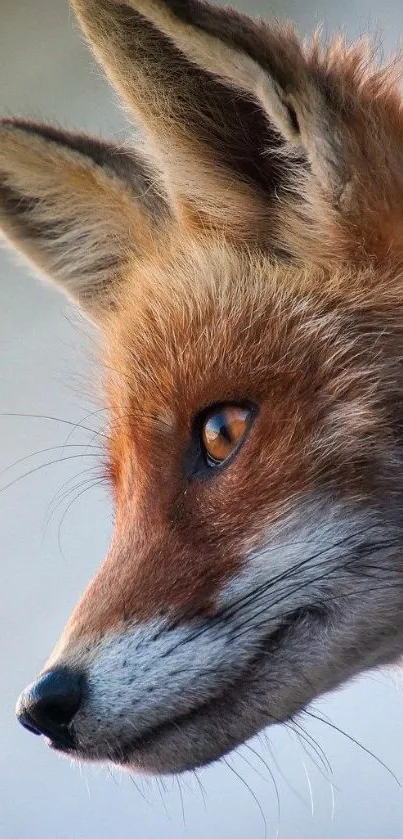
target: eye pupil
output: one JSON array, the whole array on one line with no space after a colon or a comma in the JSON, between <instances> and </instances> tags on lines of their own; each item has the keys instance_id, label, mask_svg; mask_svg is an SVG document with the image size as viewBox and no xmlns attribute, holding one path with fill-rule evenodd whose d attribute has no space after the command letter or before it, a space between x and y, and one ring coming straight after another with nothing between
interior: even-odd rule
<instances>
[{"instance_id":1,"label":"eye pupil","mask_svg":"<svg viewBox=\"0 0 403 839\"><path fill-rule=\"evenodd\" d=\"M235 405L228 405L213 410L205 417L202 427L201 440L208 464L214 466L224 463L236 449L245 436L248 429L251 415L251 409Z\"/></svg>"},{"instance_id":2,"label":"eye pupil","mask_svg":"<svg viewBox=\"0 0 403 839\"><path fill-rule=\"evenodd\" d=\"M231 429L229 425L226 425L224 417L220 417L220 420L219 435L223 437L223 438L226 442L231 443L232 441Z\"/></svg>"}]
</instances>

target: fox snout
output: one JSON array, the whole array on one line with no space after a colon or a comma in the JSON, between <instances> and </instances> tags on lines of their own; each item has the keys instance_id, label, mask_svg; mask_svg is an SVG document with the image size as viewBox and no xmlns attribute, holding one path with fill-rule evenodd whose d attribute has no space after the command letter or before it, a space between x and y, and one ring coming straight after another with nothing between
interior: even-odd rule
<instances>
[{"instance_id":1,"label":"fox snout","mask_svg":"<svg viewBox=\"0 0 403 839\"><path fill-rule=\"evenodd\" d=\"M108 415L103 470L112 490L115 510L114 532L108 556L80 601L39 678L21 696L16 711L21 724L61 752L82 760L100 760L152 772L178 772L213 761L266 726L291 718L316 697L364 670L396 660L403 648L402 520L403 474L401 419L403 396L402 169L403 127L398 62L378 69L364 43L349 47L339 38L326 45L301 43L291 26L260 22L200 0L71 0L92 49L148 139L145 144L118 144L20 119L0 120L0 226L3 236L76 304L98 329Z\"/></svg>"},{"instance_id":2,"label":"fox snout","mask_svg":"<svg viewBox=\"0 0 403 839\"><path fill-rule=\"evenodd\" d=\"M95 579L72 617L59 644L39 679L22 694L16 711L20 721L28 730L45 736L54 749L79 759L110 761L125 768L162 773L181 772L216 759L264 727L288 719L317 696L360 670L392 659L398 646L394 623L386 613L381 615L376 589L368 583L368 569L374 555L391 569L395 547L393 530L380 522L378 516L316 500L280 523L266 526L263 544L245 552L238 571L221 580L208 604L188 599L179 610L169 608L174 582L165 580L165 610L160 603L160 615L147 618L120 609L120 623L108 624L98 594L105 582ZM117 597L118 576L108 601ZM385 637L379 644L380 619ZM402 597L397 590L395 607Z\"/></svg>"}]
</instances>

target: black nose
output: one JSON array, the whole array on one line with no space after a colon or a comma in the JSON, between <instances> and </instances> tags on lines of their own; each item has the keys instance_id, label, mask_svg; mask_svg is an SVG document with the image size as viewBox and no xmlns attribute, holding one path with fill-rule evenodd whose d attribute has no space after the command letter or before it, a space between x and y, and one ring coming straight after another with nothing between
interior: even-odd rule
<instances>
[{"instance_id":1,"label":"black nose","mask_svg":"<svg viewBox=\"0 0 403 839\"><path fill-rule=\"evenodd\" d=\"M16 712L19 722L32 733L46 735L57 745L73 746L73 737L68 728L80 706L82 695L82 677L78 674L65 668L58 668L47 672L25 690L20 697L17 704Z\"/></svg>"}]
</instances>

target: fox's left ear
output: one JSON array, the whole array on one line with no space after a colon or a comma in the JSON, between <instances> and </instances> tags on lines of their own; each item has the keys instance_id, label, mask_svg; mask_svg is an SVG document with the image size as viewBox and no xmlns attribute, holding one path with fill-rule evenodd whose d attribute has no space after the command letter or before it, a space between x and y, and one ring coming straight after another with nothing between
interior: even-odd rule
<instances>
[{"instance_id":1,"label":"fox's left ear","mask_svg":"<svg viewBox=\"0 0 403 839\"><path fill-rule=\"evenodd\" d=\"M395 188L403 141L398 67L396 63L377 71L371 61L371 50L361 42L349 49L340 38L322 49L316 37L310 46L301 43L291 25L253 20L237 11L202 0L70 0L95 53L155 144L179 200L197 207L207 206L209 215L236 232L237 217L244 223L249 210L256 232L260 208L247 191L251 185L255 198L263 193L267 207L276 209L292 190L306 200L307 180L298 178L301 173L308 176L311 208L314 189L347 218L353 213L351 230L356 230L355 251L369 227L368 243L372 243L377 221L387 205L400 221L402 189ZM374 165L383 174L378 180L372 175ZM267 212L263 226L267 227Z\"/></svg>"},{"instance_id":2,"label":"fox's left ear","mask_svg":"<svg viewBox=\"0 0 403 839\"><path fill-rule=\"evenodd\" d=\"M156 226L162 226L169 213L157 174L150 171L146 162L139 154L89 137L58 130L45 125L12 119L0 121L0 230L8 241L32 263L74 299L95 319L112 303L126 264L149 250L151 237Z\"/></svg>"}]
</instances>

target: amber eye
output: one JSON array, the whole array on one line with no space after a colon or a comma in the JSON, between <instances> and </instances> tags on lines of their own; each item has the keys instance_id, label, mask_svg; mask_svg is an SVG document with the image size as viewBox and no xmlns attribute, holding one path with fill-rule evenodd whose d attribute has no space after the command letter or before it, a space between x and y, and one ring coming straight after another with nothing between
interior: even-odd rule
<instances>
[{"instance_id":1,"label":"amber eye","mask_svg":"<svg viewBox=\"0 0 403 839\"><path fill-rule=\"evenodd\" d=\"M214 409L205 416L201 429L201 440L208 464L214 466L224 463L235 450L243 439L249 427L252 413L251 408L228 404Z\"/></svg>"}]
</instances>

